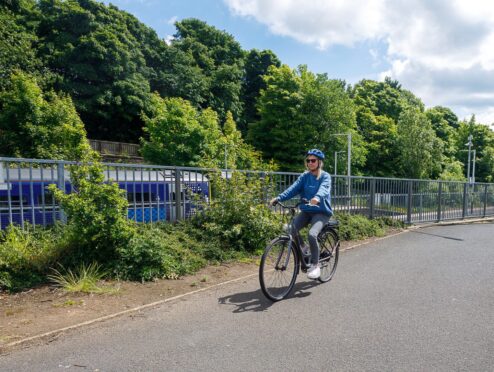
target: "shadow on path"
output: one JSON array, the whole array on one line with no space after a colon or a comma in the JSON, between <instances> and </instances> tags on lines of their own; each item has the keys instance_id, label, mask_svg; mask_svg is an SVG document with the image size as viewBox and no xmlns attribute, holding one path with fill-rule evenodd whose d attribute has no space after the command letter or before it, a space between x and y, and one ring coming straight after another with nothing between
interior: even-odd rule
<instances>
[{"instance_id":1,"label":"shadow on path","mask_svg":"<svg viewBox=\"0 0 494 372\"><path fill-rule=\"evenodd\" d=\"M261 289L255 290L255 291L232 294L218 299L219 304L236 306L232 313L242 313L248 311L258 312L261 311L266 311L275 303L265 297ZM309 290L320 284L318 281L306 281L304 282L296 283L292 291L288 297L282 301L298 298L303 298L308 296L312 293Z\"/></svg>"},{"instance_id":2,"label":"shadow on path","mask_svg":"<svg viewBox=\"0 0 494 372\"><path fill-rule=\"evenodd\" d=\"M446 236L436 234L428 233L420 231L410 231L413 233L426 235L439 237L441 238L453 240L458 241L464 241L464 239L460 238L458 238Z\"/></svg>"}]
</instances>

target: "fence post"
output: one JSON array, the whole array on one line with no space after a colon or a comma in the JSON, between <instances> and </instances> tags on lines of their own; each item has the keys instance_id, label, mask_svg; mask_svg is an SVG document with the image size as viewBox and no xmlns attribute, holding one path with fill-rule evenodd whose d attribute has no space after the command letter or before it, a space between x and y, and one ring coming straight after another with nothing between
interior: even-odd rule
<instances>
[{"instance_id":1,"label":"fence post","mask_svg":"<svg viewBox=\"0 0 494 372\"><path fill-rule=\"evenodd\" d=\"M176 220L180 220L182 219L181 206L181 173L179 169L175 167L175 204Z\"/></svg>"},{"instance_id":2,"label":"fence post","mask_svg":"<svg viewBox=\"0 0 494 372\"><path fill-rule=\"evenodd\" d=\"M486 216L487 199L488 193L488 186L487 184L483 187L485 187L484 194L484 199L483 214L483 218L487 217Z\"/></svg>"},{"instance_id":3,"label":"fence post","mask_svg":"<svg viewBox=\"0 0 494 372\"><path fill-rule=\"evenodd\" d=\"M408 193L407 212L407 223L410 224L412 223L412 199L413 185L413 181L409 180L411 181L408 181Z\"/></svg>"},{"instance_id":4,"label":"fence post","mask_svg":"<svg viewBox=\"0 0 494 372\"><path fill-rule=\"evenodd\" d=\"M66 192L65 187L64 165L63 161L58 161L60 162L57 162L57 188L63 192L64 193ZM61 206L59 208L60 221L64 224L67 222L67 218Z\"/></svg>"},{"instance_id":5,"label":"fence post","mask_svg":"<svg viewBox=\"0 0 494 372\"><path fill-rule=\"evenodd\" d=\"M376 179L374 178L371 179L370 188L370 216L368 216L372 219L374 218L375 210L374 212L375 206L375 197Z\"/></svg>"},{"instance_id":6,"label":"fence post","mask_svg":"<svg viewBox=\"0 0 494 372\"><path fill-rule=\"evenodd\" d=\"M466 218L467 206L468 203L467 198L468 193L467 195L468 182L466 182L464 183L463 198L463 202L462 215L462 219Z\"/></svg>"},{"instance_id":7,"label":"fence post","mask_svg":"<svg viewBox=\"0 0 494 372\"><path fill-rule=\"evenodd\" d=\"M441 220L441 212L442 194L442 183L443 182L439 181L438 196L438 201L437 218L437 222L440 222Z\"/></svg>"}]
</instances>

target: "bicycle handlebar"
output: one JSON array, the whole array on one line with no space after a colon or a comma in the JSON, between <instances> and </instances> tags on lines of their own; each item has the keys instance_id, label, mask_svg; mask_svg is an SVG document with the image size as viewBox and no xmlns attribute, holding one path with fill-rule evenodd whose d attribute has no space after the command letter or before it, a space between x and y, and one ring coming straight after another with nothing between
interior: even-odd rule
<instances>
[{"instance_id":1,"label":"bicycle handlebar","mask_svg":"<svg viewBox=\"0 0 494 372\"><path fill-rule=\"evenodd\" d=\"M277 201L274 205L278 204L279 205L283 208L286 209L297 209L300 205L304 204L308 206L314 207L317 205L312 205L307 199L303 198L294 206L287 206L282 203L283 202Z\"/></svg>"}]
</instances>

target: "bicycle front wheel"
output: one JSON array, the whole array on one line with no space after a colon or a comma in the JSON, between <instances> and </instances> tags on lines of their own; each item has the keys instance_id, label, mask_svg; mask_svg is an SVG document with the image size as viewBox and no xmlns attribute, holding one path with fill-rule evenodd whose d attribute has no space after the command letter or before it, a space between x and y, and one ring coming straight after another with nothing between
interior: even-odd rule
<instances>
[{"instance_id":1,"label":"bicycle front wheel","mask_svg":"<svg viewBox=\"0 0 494 372\"><path fill-rule=\"evenodd\" d=\"M298 260L289 238L281 237L272 241L266 248L261 260L259 272L260 285L263 292L266 297L273 301L279 301L288 295L294 286L297 274Z\"/></svg>"},{"instance_id":2,"label":"bicycle front wheel","mask_svg":"<svg viewBox=\"0 0 494 372\"><path fill-rule=\"evenodd\" d=\"M321 276L317 279L321 282L328 282L333 276L335 272L338 261L339 253L339 248L340 244L337 232L330 228L323 230L320 234L318 238L319 243L320 247L320 257L319 261L321 272Z\"/></svg>"}]
</instances>

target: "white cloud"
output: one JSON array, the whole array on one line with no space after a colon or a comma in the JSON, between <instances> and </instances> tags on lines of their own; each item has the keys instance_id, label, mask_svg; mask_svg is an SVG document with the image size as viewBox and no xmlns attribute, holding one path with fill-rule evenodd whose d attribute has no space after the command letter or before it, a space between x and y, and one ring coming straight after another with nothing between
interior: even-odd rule
<instances>
[{"instance_id":1,"label":"white cloud","mask_svg":"<svg viewBox=\"0 0 494 372\"><path fill-rule=\"evenodd\" d=\"M315 0L302 2L295 0L224 0L234 14L244 17L251 17L264 24L275 34L291 37L302 43L311 44L320 49L325 49L335 45L351 47L366 41L379 41L387 44L385 58L389 61L390 69L381 75L386 74L400 81L404 87L413 91L429 106L441 104L452 108L459 114L469 110L487 123L494 123L494 69L494 6L490 0L410 0L406 1L386 0ZM372 56L375 61L381 57L372 50Z\"/></svg>"},{"instance_id":2,"label":"white cloud","mask_svg":"<svg viewBox=\"0 0 494 372\"><path fill-rule=\"evenodd\" d=\"M171 45L172 41L176 38L172 35L167 35L164 40L166 44Z\"/></svg>"},{"instance_id":3,"label":"white cloud","mask_svg":"<svg viewBox=\"0 0 494 372\"><path fill-rule=\"evenodd\" d=\"M170 18L165 22L170 25L174 25L175 23L178 19L178 17L176 16L174 16Z\"/></svg>"}]
</instances>

